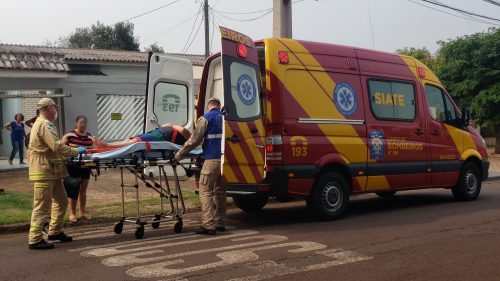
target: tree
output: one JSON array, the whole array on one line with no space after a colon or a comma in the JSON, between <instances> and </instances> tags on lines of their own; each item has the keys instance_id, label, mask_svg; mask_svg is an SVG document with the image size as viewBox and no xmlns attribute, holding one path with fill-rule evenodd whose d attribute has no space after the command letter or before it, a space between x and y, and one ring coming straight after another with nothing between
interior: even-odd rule
<instances>
[{"instance_id":1,"label":"tree","mask_svg":"<svg viewBox=\"0 0 500 281\"><path fill-rule=\"evenodd\" d=\"M436 63L437 63L436 59L430 52L426 47L420 48L412 48L414 47L408 48L409 47L401 49L396 50L397 53L403 55L411 56L417 59L426 65L432 70L434 71L436 67Z\"/></svg>"},{"instance_id":2,"label":"tree","mask_svg":"<svg viewBox=\"0 0 500 281\"><path fill-rule=\"evenodd\" d=\"M100 22L98 22L90 27L77 28L69 37L67 40L67 46L73 48L100 49L120 50L139 51L139 44L138 40L134 35L134 24L127 22L120 22L114 25L107 26Z\"/></svg>"},{"instance_id":3,"label":"tree","mask_svg":"<svg viewBox=\"0 0 500 281\"><path fill-rule=\"evenodd\" d=\"M446 41L439 41L440 49L438 53L440 64L437 73L440 78L452 95L462 103L460 104L469 105L474 119L476 119L480 125L485 126L491 125L495 127L496 140L495 153L500 153L500 29L496 28L483 33L478 33Z\"/></svg>"},{"instance_id":4,"label":"tree","mask_svg":"<svg viewBox=\"0 0 500 281\"><path fill-rule=\"evenodd\" d=\"M165 52L162 46L159 45L158 42L155 42L150 45L150 46L145 48L144 50L147 52L160 53L165 53Z\"/></svg>"}]
</instances>

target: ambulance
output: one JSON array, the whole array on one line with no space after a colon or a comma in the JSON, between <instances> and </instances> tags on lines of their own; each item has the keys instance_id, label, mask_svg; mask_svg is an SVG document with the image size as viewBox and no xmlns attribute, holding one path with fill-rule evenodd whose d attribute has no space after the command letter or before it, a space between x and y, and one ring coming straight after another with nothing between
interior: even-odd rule
<instances>
[{"instance_id":1,"label":"ambulance","mask_svg":"<svg viewBox=\"0 0 500 281\"><path fill-rule=\"evenodd\" d=\"M237 206L246 211L257 211L264 207L271 196L285 202L293 198L305 198L308 206L319 219L338 219L348 206L351 194L374 193L382 197L392 197L399 191L430 188L448 188L457 200L468 201L476 199L481 191L481 184L488 176L489 161L484 140L469 124L470 114L467 108L459 109L442 84L429 68L414 58L395 54L358 48L288 39L271 38L255 42L246 35L220 26L223 51L208 58L204 66L196 110L196 116L202 116L211 97L218 97L223 102L224 125L222 171L224 183Z\"/></svg>"}]
</instances>

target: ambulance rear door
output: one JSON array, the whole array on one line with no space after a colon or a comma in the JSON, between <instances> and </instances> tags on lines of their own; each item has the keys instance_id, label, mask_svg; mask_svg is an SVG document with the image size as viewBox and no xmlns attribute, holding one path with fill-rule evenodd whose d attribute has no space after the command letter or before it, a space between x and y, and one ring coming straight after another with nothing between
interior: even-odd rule
<instances>
[{"instance_id":1,"label":"ambulance rear door","mask_svg":"<svg viewBox=\"0 0 500 281\"><path fill-rule=\"evenodd\" d=\"M171 123L182 126L191 131L193 130L194 106L193 77L193 69L192 62L187 59L161 54L150 53L148 67L148 75L146 105L144 127L145 132L152 130L166 123Z\"/></svg>"},{"instance_id":2,"label":"ambulance rear door","mask_svg":"<svg viewBox=\"0 0 500 281\"><path fill-rule=\"evenodd\" d=\"M224 125L223 130L224 149L223 164L223 180L225 184L255 185L263 181L265 174L264 168L265 150L264 140L265 136L263 106L261 98L261 90L259 66L256 47L250 37L224 27L220 27L222 46L221 56L223 87L224 91L223 102Z\"/></svg>"}]
</instances>

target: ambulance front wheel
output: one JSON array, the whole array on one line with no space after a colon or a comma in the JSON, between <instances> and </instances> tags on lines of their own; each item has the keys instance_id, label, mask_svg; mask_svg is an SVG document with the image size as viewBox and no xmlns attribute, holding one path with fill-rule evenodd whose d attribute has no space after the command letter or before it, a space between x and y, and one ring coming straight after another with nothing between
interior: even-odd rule
<instances>
[{"instance_id":1,"label":"ambulance front wheel","mask_svg":"<svg viewBox=\"0 0 500 281\"><path fill-rule=\"evenodd\" d=\"M327 172L320 175L309 198L307 200L307 207L319 218L329 220L338 219L342 214L348 205L350 196L350 189L346 179L339 174L334 172Z\"/></svg>"},{"instance_id":2,"label":"ambulance front wheel","mask_svg":"<svg viewBox=\"0 0 500 281\"><path fill-rule=\"evenodd\" d=\"M456 200L461 201L472 201L476 199L479 195L481 190L481 176L479 168L477 165L471 162L466 162L463 166L461 170L459 179L458 183L452 190L453 195Z\"/></svg>"},{"instance_id":3,"label":"ambulance front wheel","mask_svg":"<svg viewBox=\"0 0 500 281\"><path fill-rule=\"evenodd\" d=\"M266 205L268 201L268 197L267 194L255 193L257 194L247 195L233 196L233 201L238 208L246 212L255 212L259 211Z\"/></svg>"}]
</instances>

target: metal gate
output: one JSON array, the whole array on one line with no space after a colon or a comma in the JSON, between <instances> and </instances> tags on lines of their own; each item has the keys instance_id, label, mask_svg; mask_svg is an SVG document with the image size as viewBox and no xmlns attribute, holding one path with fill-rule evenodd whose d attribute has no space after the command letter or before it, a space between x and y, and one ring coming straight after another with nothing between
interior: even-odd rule
<instances>
[{"instance_id":1,"label":"metal gate","mask_svg":"<svg viewBox=\"0 0 500 281\"><path fill-rule=\"evenodd\" d=\"M124 139L141 133L143 130L145 105L145 96L127 95L106 95L102 94L97 96L97 115L98 137L105 141L111 141Z\"/></svg>"}]
</instances>

